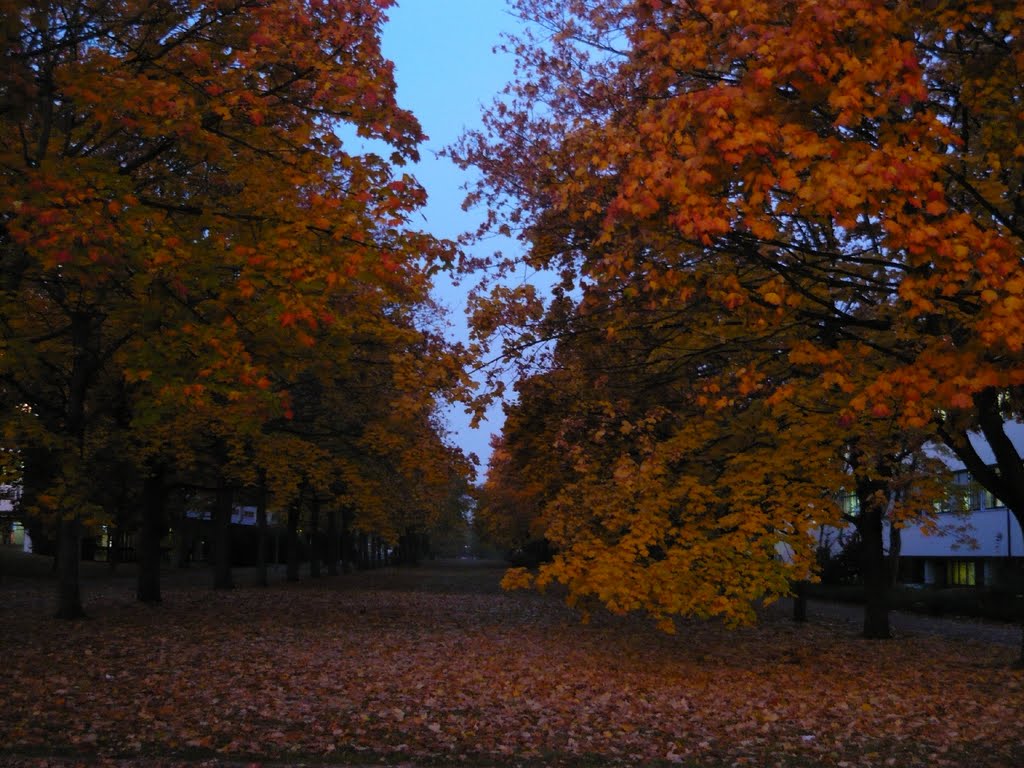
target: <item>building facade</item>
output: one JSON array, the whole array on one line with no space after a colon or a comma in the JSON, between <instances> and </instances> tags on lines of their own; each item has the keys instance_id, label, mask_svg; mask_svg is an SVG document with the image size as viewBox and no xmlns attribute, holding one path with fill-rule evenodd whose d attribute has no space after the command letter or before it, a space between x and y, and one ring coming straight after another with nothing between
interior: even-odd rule
<instances>
[{"instance_id":1,"label":"building facade","mask_svg":"<svg viewBox=\"0 0 1024 768\"><path fill-rule=\"evenodd\" d=\"M934 526L903 528L895 541L890 534L886 538L899 554L899 577L904 583L953 587L977 587L1024 586L1024 533L1012 512L998 499L974 481L961 462L945 451L940 456L953 473L953 493L937 511ZM1006 425L1007 433L1020 455L1024 450L1024 423L1013 422ZM980 457L990 465L995 465L995 457L982 435L972 435L972 443Z\"/></svg>"}]
</instances>

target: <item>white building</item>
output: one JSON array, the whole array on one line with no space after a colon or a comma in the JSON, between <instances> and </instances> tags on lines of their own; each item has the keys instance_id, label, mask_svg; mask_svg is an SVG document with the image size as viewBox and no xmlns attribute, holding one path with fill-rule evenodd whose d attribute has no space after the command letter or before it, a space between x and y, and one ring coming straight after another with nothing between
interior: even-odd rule
<instances>
[{"instance_id":1,"label":"white building","mask_svg":"<svg viewBox=\"0 0 1024 768\"><path fill-rule=\"evenodd\" d=\"M930 534L918 527L904 528L900 534L900 577L905 582L944 586L989 586L1007 582L1020 574L1024 561L1024 537L1020 526L1011 511L990 493L973 482L963 463L947 452L942 452L941 457L954 473L954 482L958 491L936 518L938 532ZM971 441L978 454L987 464L995 465L995 458L990 447L980 434L972 434ZM1014 422L1006 424L1006 432L1019 452L1024 452L1024 423Z\"/></svg>"}]
</instances>

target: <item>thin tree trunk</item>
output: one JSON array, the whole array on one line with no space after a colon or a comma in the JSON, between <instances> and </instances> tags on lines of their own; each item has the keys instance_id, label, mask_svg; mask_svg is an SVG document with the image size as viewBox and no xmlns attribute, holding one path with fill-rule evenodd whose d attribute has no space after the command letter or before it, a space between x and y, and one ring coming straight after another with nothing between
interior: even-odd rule
<instances>
[{"instance_id":1,"label":"thin tree trunk","mask_svg":"<svg viewBox=\"0 0 1024 768\"><path fill-rule=\"evenodd\" d=\"M218 484L215 500L214 515L214 588L220 590L230 590L234 588L231 559L230 529L233 504L233 489L222 480Z\"/></svg>"},{"instance_id":2,"label":"thin tree trunk","mask_svg":"<svg viewBox=\"0 0 1024 768\"><path fill-rule=\"evenodd\" d=\"M86 616L81 602L80 583L81 535L81 524L78 515L69 520L62 518L58 528L57 569L58 575L57 618L66 619L78 619Z\"/></svg>"},{"instance_id":3,"label":"thin tree trunk","mask_svg":"<svg viewBox=\"0 0 1024 768\"><path fill-rule=\"evenodd\" d=\"M340 510L341 520L341 550L342 572L346 574L350 573L352 569L352 551L353 547L348 510L344 507Z\"/></svg>"},{"instance_id":4,"label":"thin tree trunk","mask_svg":"<svg viewBox=\"0 0 1024 768\"><path fill-rule=\"evenodd\" d=\"M111 529L108 535L108 545L107 554L108 566L111 573L116 573L119 563L120 565L122 552L123 530L119 524Z\"/></svg>"},{"instance_id":5,"label":"thin tree trunk","mask_svg":"<svg viewBox=\"0 0 1024 768\"><path fill-rule=\"evenodd\" d=\"M310 538L310 576L316 578L321 576L320 544L319 521L320 503L314 491L311 501Z\"/></svg>"},{"instance_id":6,"label":"thin tree trunk","mask_svg":"<svg viewBox=\"0 0 1024 768\"><path fill-rule=\"evenodd\" d=\"M357 563L360 570L369 570L371 567L369 544L369 538L366 533L360 532L357 539Z\"/></svg>"},{"instance_id":7,"label":"thin tree trunk","mask_svg":"<svg viewBox=\"0 0 1024 768\"><path fill-rule=\"evenodd\" d=\"M162 468L154 468L144 481L141 525L137 561L137 600L146 603L153 604L162 602L160 576L160 543L165 525L164 475Z\"/></svg>"},{"instance_id":8,"label":"thin tree trunk","mask_svg":"<svg viewBox=\"0 0 1024 768\"><path fill-rule=\"evenodd\" d=\"M269 585L266 557L267 540L267 517L266 502L267 494L265 484L265 472L260 469L260 482L257 500L257 520L258 534L257 557L257 580L259 586L265 587Z\"/></svg>"},{"instance_id":9,"label":"thin tree trunk","mask_svg":"<svg viewBox=\"0 0 1024 768\"><path fill-rule=\"evenodd\" d=\"M889 550L889 573L890 577L889 582L890 586L895 587L898 581L900 572L899 562L902 546L902 542L901 529L897 526L890 523Z\"/></svg>"},{"instance_id":10,"label":"thin tree trunk","mask_svg":"<svg viewBox=\"0 0 1024 768\"><path fill-rule=\"evenodd\" d=\"M337 528L337 511L333 507L328 509L327 514L327 550L326 554L327 564L327 572L328 576L337 576L338 572L337 566L339 557L339 534Z\"/></svg>"},{"instance_id":11,"label":"thin tree trunk","mask_svg":"<svg viewBox=\"0 0 1024 768\"><path fill-rule=\"evenodd\" d=\"M298 524L301 501L296 501L289 505L287 531L287 547L288 557L286 577L288 582L299 582L299 555Z\"/></svg>"},{"instance_id":12,"label":"thin tree trunk","mask_svg":"<svg viewBox=\"0 0 1024 768\"><path fill-rule=\"evenodd\" d=\"M793 614L792 618L794 622L802 623L807 621L807 582L803 580L794 583Z\"/></svg>"},{"instance_id":13,"label":"thin tree trunk","mask_svg":"<svg viewBox=\"0 0 1024 768\"><path fill-rule=\"evenodd\" d=\"M186 518L184 514L177 516L175 524L174 549L174 562L173 564L176 569L184 569L190 567L189 560L195 545L194 536L191 530L190 522Z\"/></svg>"}]
</instances>

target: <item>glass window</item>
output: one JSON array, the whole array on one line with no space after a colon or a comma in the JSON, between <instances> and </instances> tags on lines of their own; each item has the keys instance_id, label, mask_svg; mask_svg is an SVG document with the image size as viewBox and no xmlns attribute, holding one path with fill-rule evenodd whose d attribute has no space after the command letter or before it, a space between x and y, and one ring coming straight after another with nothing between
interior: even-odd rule
<instances>
[{"instance_id":1,"label":"glass window","mask_svg":"<svg viewBox=\"0 0 1024 768\"><path fill-rule=\"evenodd\" d=\"M855 516L860 513L859 500L856 493L843 491L839 495L839 501L841 509L844 515Z\"/></svg>"},{"instance_id":2,"label":"glass window","mask_svg":"<svg viewBox=\"0 0 1024 768\"><path fill-rule=\"evenodd\" d=\"M976 577L975 562L968 560L952 560L947 562L947 583L952 586L976 586Z\"/></svg>"}]
</instances>

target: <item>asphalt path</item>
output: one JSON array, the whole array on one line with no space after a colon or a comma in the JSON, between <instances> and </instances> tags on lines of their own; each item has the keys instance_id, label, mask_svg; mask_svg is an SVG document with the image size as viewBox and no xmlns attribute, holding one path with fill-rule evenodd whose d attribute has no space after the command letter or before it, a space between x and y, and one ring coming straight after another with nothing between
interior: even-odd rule
<instances>
[{"instance_id":1,"label":"asphalt path","mask_svg":"<svg viewBox=\"0 0 1024 768\"><path fill-rule=\"evenodd\" d=\"M920 635L931 635L957 639L963 639L1017 647L1021 645L1022 631L1020 626L1011 623L997 622L967 617L938 617L902 611L891 611L890 616L890 625L895 636ZM810 599L808 603L808 620L830 621L860 625L863 621L863 606L856 604L834 602ZM790 601L785 601L787 610L791 613L792 606Z\"/></svg>"}]
</instances>

